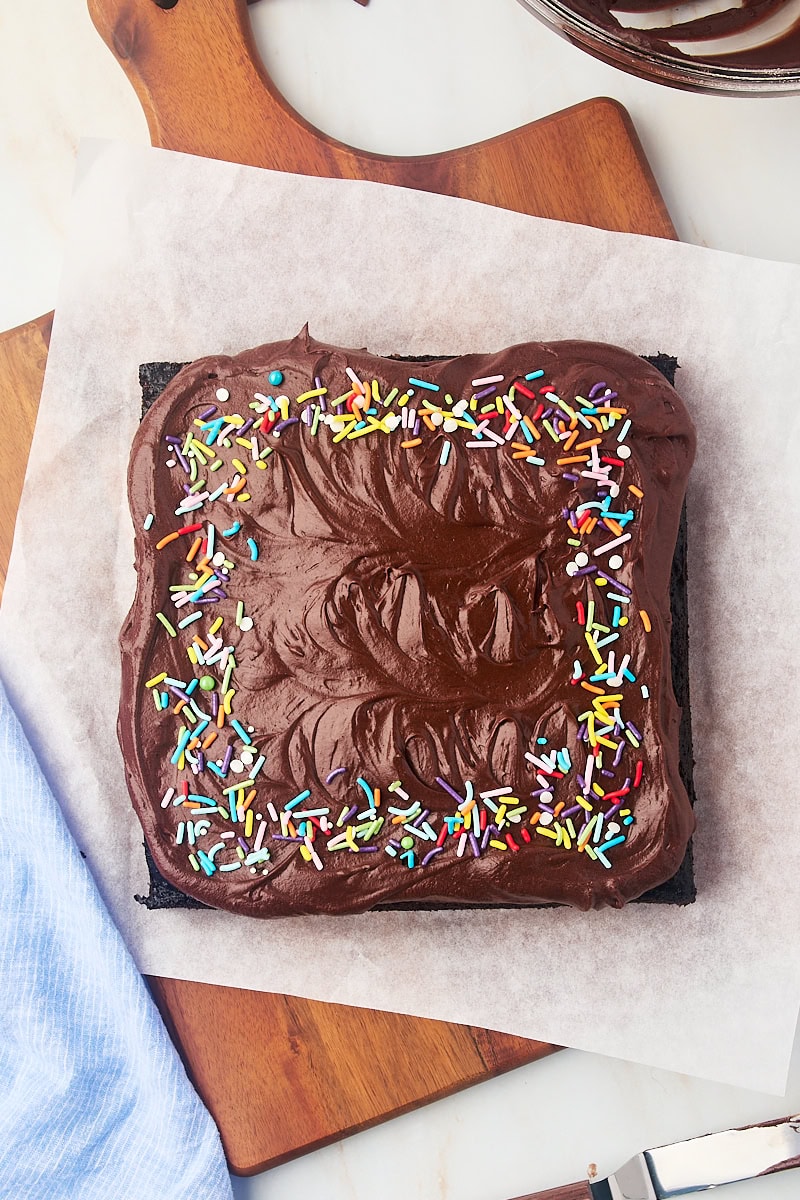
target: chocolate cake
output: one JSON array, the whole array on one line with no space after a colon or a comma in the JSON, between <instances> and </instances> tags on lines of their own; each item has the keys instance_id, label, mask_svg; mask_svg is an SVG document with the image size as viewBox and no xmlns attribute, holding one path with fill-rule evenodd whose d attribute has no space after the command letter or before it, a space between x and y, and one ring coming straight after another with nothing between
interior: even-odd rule
<instances>
[{"instance_id":1,"label":"chocolate cake","mask_svg":"<svg viewBox=\"0 0 800 1200\"><path fill-rule=\"evenodd\" d=\"M619 348L580 342L520 345L494 355L437 360L391 360L320 345L303 332L297 338L228 358L203 359L180 370L144 419L133 445L128 487L136 537L137 595L121 635L123 671L119 732L130 793L159 873L198 902L252 915L356 912L387 905L621 905L673 877L685 854L694 819L680 772L679 712L672 687L670 576L695 432L680 398L653 366Z\"/></svg>"}]
</instances>

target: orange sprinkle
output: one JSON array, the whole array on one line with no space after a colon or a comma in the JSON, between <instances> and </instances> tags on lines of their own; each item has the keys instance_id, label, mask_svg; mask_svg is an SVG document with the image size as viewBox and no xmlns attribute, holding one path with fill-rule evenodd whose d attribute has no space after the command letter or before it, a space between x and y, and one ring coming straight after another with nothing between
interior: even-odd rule
<instances>
[{"instance_id":1,"label":"orange sprinkle","mask_svg":"<svg viewBox=\"0 0 800 1200\"><path fill-rule=\"evenodd\" d=\"M528 458L532 455L532 447L523 451L514 452L511 456L513 460L520 460Z\"/></svg>"},{"instance_id":2,"label":"orange sprinkle","mask_svg":"<svg viewBox=\"0 0 800 1200\"><path fill-rule=\"evenodd\" d=\"M541 434L527 415L523 415L523 422L537 441L541 439Z\"/></svg>"},{"instance_id":3,"label":"orange sprinkle","mask_svg":"<svg viewBox=\"0 0 800 1200\"><path fill-rule=\"evenodd\" d=\"M589 461L588 456L574 456L557 459L557 465L563 465L579 463L585 463Z\"/></svg>"},{"instance_id":4,"label":"orange sprinkle","mask_svg":"<svg viewBox=\"0 0 800 1200\"><path fill-rule=\"evenodd\" d=\"M197 537L194 542L186 557L186 561L191 563L201 546L203 541L203 537Z\"/></svg>"},{"instance_id":5,"label":"orange sprinkle","mask_svg":"<svg viewBox=\"0 0 800 1200\"><path fill-rule=\"evenodd\" d=\"M200 743L199 738L195 737L191 739L186 748L189 750L195 750Z\"/></svg>"},{"instance_id":6,"label":"orange sprinkle","mask_svg":"<svg viewBox=\"0 0 800 1200\"><path fill-rule=\"evenodd\" d=\"M592 517L586 524L583 528L583 532L586 534L591 534L598 522L598 518Z\"/></svg>"},{"instance_id":7,"label":"orange sprinkle","mask_svg":"<svg viewBox=\"0 0 800 1200\"><path fill-rule=\"evenodd\" d=\"M648 613L644 610L638 610L644 627L646 632L649 633L652 628Z\"/></svg>"},{"instance_id":8,"label":"orange sprinkle","mask_svg":"<svg viewBox=\"0 0 800 1200\"><path fill-rule=\"evenodd\" d=\"M224 709L222 705L219 705L216 721L217 727L220 729L222 729L224 725L225 717Z\"/></svg>"},{"instance_id":9,"label":"orange sprinkle","mask_svg":"<svg viewBox=\"0 0 800 1200\"><path fill-rule=\"evenodd\" d=\"M217 735L216 731L212 730L205 739L202 744L202 748L205 752L213 743L216 739Z\"/></svg>"},{"instance_id":10,"label":"orange sprinkle","mask_svg":"<svg viewBox=\"0 0 800 1200\"><path fill-rule=\"evenodd\" d=\"M224 490L223 495L233 495L242 490L245 484L245 479L241 478L236 484Z\"/></svg>"},{"instance_id":11,"label":"orange sprinkle","mask_svg":"<svg viewBox=\"0 0 800 1200\"><path fill-rule=\"evenodd\" d=\"M244 800L237 805L239 812L245 812L251 805L256 795L256 789L253 787L247 795Z\"/></svg>"},{"instance_id":12,"label":"orange sprinkle","mask_svg":"<svg viewBox=\"0 0 800 1200\"><path fill-rule=\"evenodd\" d=\"M541 817L541 812L536 810L530 819L529 824L536 825L539 821Z\"/></svg>"},{"instance_id":13,"label":"orange sprinkle","mask_svg":"<svg viewBox=\"0 0 800 1200\"><path fill-rule=\"evenodd\" d=\"M638 488L633 485L628 485L628 490L630 491L639 498L643 498L644 493Z\"/></svg>"},{"instance_id":14,"label":"orange sprinkle","mask_svg":"<svg viewBox=\"0 0 800 1200\"><path fill-rule=\"evenodd\" d=\"M554 808L553 813L556 818L564 808L566 803L563 801L559 801Z\"/></svg>"},{"instance_id":15,"label":"orange sprinkle","mask_svg":"<svg viewBox=\"0 0 800 1200\"><path fill-rule=\"evenodd\" d=\"M581 443L575 448L579 450L587 449L593 446L601 444L602 439L600 437L588 440Z\"/></svg>"},{"instance_id":16,"label":"orange sprinkle","mask_svg":"<svg viewBox=\"0 0 800 1200\"><path fill-rule=\"evenodd\" d=\"M621 536L624 531L617 521L610 517L606 516L604 519L604 525L617 536Z\"/></svg>"},{"instance_id":17,"label":"orange sprinkle","mask_svg":"<svg viewBox=\"0 0 800 1200\"><path fill-rule=\"evenodd\" d=\"M570 451L579 435L578 429L574 427L573 431L566 440L563 447L565 451ZM585 448L585 444L578 448L580 449Z\"/></svg>"},{"instance_id":18,"label":"orange sprinkle","mask_svg":"<svg viewBox=\"0 0 800 1200\"><path fill-rule=\"evenodd\" d=\"M406 449L414 447L419 445L423 442L421 438L417 438L408 441L400 442L401 447Z\"/></svg>"},{"instance_id":19,"label":"orange sprinkle","mask_svg":"<svg viewBox=\"0 0 800 1200\"><path fill-rule=\"evenodd\" d=\"M585 681L582 681L580 686L588 691L599 695L603 695L603 689L590 684Z\"/></svg>"},{"instance_id":20,"label":"orange sprinkle","mask_svg":"<svg viewBox=\"0 0 800 1200\"><path fill-rule=\"evenodd\" d=\"M208 645L199 635L195 634L192 639L195 644L199 646L201 650L205 653L208 649Z\"/></svg>"},{"instance_id":21,"label":"orange sprinkle","mask_svg":"<svg viewBox=\"0 0 800 1200\"><path fill-rule=\"evenodd\" d=\"M173 710L175 714L179 714L186 704L186 702L184 699L180 699L176 704Z\"/></svg>"},{"instance_id":22,"label":"orange sprinkle","mask_svg":"<svg viewBox=\"0 0 800 1200\"><path fill-rule=\"evenodd\" d=\"M377 809L380 805L381 801L381 797L380 788L373 788L373 807Z\"/></svg>"},{"instance_id":23,"label":"orange sprinkle","mask_svg":"<svg viewBox=\"0 0 800 1200\"><path fill-rule=\"evenodd\" d=\"M156 548L158 551L172 541L177 539L180 535L176 532L172 532L156 543Z\"/></svg>"},{"instance_id":24,"label":"orange sprinkle","mask_svg":"<svg viewBox=\"0 0 800 1200\"><path fill-rule=\"evenodd\" d=\"M425 424L432 433L436 429L429 414L426 410L420 413L420 414Z\"/></svg>"}]
</instances>

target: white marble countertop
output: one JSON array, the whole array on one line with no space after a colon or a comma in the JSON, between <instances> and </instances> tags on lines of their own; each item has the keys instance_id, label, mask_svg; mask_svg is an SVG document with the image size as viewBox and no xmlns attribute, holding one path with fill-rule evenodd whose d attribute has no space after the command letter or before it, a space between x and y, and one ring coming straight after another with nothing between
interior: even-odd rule
<instances>
[{"instance_id":1,"label":"white marble countertop","mask_svg":"<svg viewBox=\"0 0 800 1200\"><path fill-rule=\"evenodd\" d=\"M620 100L631 114L679 235L691 243L800 264L800 224L796 217L800 180L800 96L755 100L691 95L643 82L593 61L542 26L513 0L372 0L366 10L348 0L262 0L251 9L256 38L272 79L301 114L325 131L360 148L396 154L436 152L497 134L587 98L604 94ZM239 1200L376 1200L499 1200L584 1177L592 1161L603 1175L643 1147L800 1111L800 1050L797 1046L785 1098L770 1097L575 1051L563 1052L246 1181L234 1182ZM92 27L83 0L0 0L0 42L0 330L22 323L54 307L76 145L81 136L115 137L147 143L145 120L129 83ZM780 1200L797 1195L799 1176L788 1173L728 1188L725 1200ZM331 80L331 63L358 64L345 85Z\"/></svg>"}]
</instances>

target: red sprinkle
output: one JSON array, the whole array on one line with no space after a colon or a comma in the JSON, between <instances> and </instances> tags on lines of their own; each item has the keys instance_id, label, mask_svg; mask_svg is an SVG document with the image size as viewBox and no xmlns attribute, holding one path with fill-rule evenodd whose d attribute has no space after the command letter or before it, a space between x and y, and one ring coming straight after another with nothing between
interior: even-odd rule
<instances>
[{"instance_id":1,"label":"red sprinkle","mask_svg":"<svg viewBox=\"0 0 800 1200\"><path fill-rule=\"evenodd\" d=\"M436 846L441 847L446 839L448 831L447 825L443 824L441 828L438 836L436 842Z\"/></svg>"},{"instance_id":2,"label":"red sprinkle","mask_svg":"<svg viewBox=\"0 0 800 1200\"><path fill-rule=\"evenodd\" d=\"M643 773L643 762L641 759L636 766L633 785L634 787L638 787L640 785Z\"/></svg>"},{"instance_id":3,"label":"red sprinkle","mask_svg":"<svg viewBox=\"0 0 800 1200\"><path fill-rule=\"evenodd\" d=\"M525 842L530 843L531 839L531 836L527 828L523 826L521 830L521 834L522 838Z\"/></svg>"},{"instance_id":4,"label":"red sprinkle","mask_svg":"<svg viewBox=\"0 0 800 1200\"><path fill-rule=\"evenodd\" d=\"M602 462L622 467L625 465L623 461L617 458L608 455L604 455L601 459Z\"/></svg>"},{"instance_id":5,"label":"red sprinkle","mask_svg":"<svg viewBox=\"0 0 800 1200\"><path fill-rule=\"evenodd\" d=\"M200 531L203 527L202 523L198 523L183 527L177 531L179 535L182 535L194 532Z\"/></svg>"},{"instance_id":6,"label":"red sprinkle","mask_svg":"<svg viewBox=\"0 0 800 1200\"><path fill-rule=\"evenodd\" d=\"M532 415L531 419L535 421L541 417L545 410L545 406L541 403L537 407L536 412Z\"/></svg>"},{"instance_id":7,"label":"red sprinkle","mask_svg":"<svg viewBox=\"0 0 800 1200\"><path fill-rule=\"evenodd\" d=\"M515 390L527 397L528 399L535 400L535 393L530 390L520 382L515 382L513 386Z\"/></svg>"},{"instance_id":8,"label":"red sprinkle","mask_svg":"<svg viewBox=\"0 0 800 1200\"><path fill-rule=\"evenodd\" d=\"M486 830L487 818L486 811L485 809L480 812L480 827L482 832Z\"/></svg>"},{"instance_id":9,"label":"red sprinkle","mask_svg":"<svg viewBox=\"0 0 800 1200\"><path fill-rule=\"evenodd\" d=\"M518 852L520 848L518 844L514 840L510 833L505 836L506 843L513 852Z\"/></svg>"},{"instance_id":10,"label":"red sprinkle","mask_svg":"<svg viewBox=\"0 0 800 1200\"><path fill-rule=\"evenodd\" d=\"M585 612L583 603L577 600L576 604L578 623L582 626L584 626L586 622Z\"/></svg>"}]
</instances>

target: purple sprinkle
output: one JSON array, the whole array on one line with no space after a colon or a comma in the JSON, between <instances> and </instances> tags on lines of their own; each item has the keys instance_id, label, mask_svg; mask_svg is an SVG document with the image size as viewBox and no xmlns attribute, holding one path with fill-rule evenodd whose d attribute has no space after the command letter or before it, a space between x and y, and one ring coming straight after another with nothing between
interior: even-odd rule
<instances>
[{"instance_id":1,"label":"purple sprinkle","mask_svg":"<svg viewBox=\"0 0 800 1200\"><path fill-rule=\"evenodd\" d=\"M481 853L479 845L474 833L470 833L468 836L471 849L475 858L479 858Z\"/></svg>"},{"instance_id":2,"label":"purple sprinkle","mask_svg":"<svg viewBox=\"0 0 800 1200\"><path fill-rule=\"evenodd\" d=\"M596 573L622 592L627 595L631 595L631 589L621 584L618 580L599 569L596 569Z\"/></svg>"},{"instance_id":3,"label":"purple sprinkle","mask_svg":"<svg viewBox=\"0 0 800 1200\"><path fill-rule=\"evenodd\" d=\"M459 805L464 803L464 798L457 793L449 784L448 782L441 777L436 777L435 782L457 801Z\"/></svg>"},{"instance_id":4,"label":"purple sprinkle","mask_svg":"<svg viewBox=\"0 0 800 1200\"><path fill-rule=\"evenodd\" d=\"M312 418L312 411L310 405L307 405L302 412L301 419L307 426L311 424Z\"/></svg>"},{"instance_id":5,"label":"purple sprinkle","mask_svg":"<svg viewBox=\"0 0 800 1200\"><path fill-rule=\"evenodd\" d=\"M430 814L430 809L425 809L413 820L412 825L414 827L418 827L427 819Z\"/></svg>"},{"instance_id":6,"label":"purple sprinkle","mask_svg":"<svg viewBox=\"0 0 800 1200\"><path fill-rule=\"evenodd\" d=\"M188 703L190 702L191 698L186 692L172 685L168 685L170 691L174 694Z\"/></svg>"},{"instance_id":7,"label":"purple sprinkle","mask_svg":"<svg viewBox=\"0 0 800 1200\"><path fill-rule=\"evenodd\" d=\"M627 722L627 727L631 732L640 742L643 740L643 736L637 728L632 722Z\"/></svg>"},{"instance_id":8,"label":"purple sprinkle","mask_svg":"<svg viewBox=\"0 0 800 1200\"><path fill-rule=\"evenodd\" d=\"M493 823L487 824L481 843L481 849L485 850L491 837L498 833L497 827Z\"/></svg>"},{"instance_id":9,"label":"purple sprinkle","mask_svg":"<svg viewBox=\"0 0 800 1200\"><path fill-rule=\"evenodd\" d=\"M249 417L238 430L238 436L240 436L247 432L254 424L254 417Z\"/></svg>"},{"instance_id":10,"label":"purple sprinkle","mask_svg":"<svg viewBox=\"0 0 800 1200\"><path fill-rule=\"evenodd\" d=\"M390 838L388 844L389 846L395 849L400 849L401 845L399 841L394 838Z\"/></svg>"},{"instance_id":11,"label":"purple sprinkle","mask_svg":"<svg viewBox=\"0 0 800 1200\"><path fill-rule=\"evenodd\" d=\"M188 461L180 450L177 445L174 448L174 452L184 471L188 474L190 474L190 467Z\"/></svg>"},{"instance_id":12,"label":"purple sprinkle","mask_svg":"<svg viewBox=\"0 0 800 1200\"><path fill-rule=\"evenodd\" d=\"M590 390L588 396L589 399L593 399L598 393L602 389L606 389L608 384L604 381L600 381L595 383Z\"/></svg>"},{"instance_id":13,"label":"purple sprinkle","mask_svg":"<svg viewBox=\"0 0 800 1200\"><path fill-rule=\"evenodd\" d=\"M575 572L575 577L582 576L591 573L596 573L597 569L595 565L590 564L588 566L581 568Z\"/></svg>"},{"instance_id":14,"label":"purple sprinkle","mask_svg":"<svg viewBox=\"0 0 800 1200\"><path fill-rule=\"evenodd\" d=\"M343 821L349 821L351 817L358 813L358 805L353 805L344 816Z\"/></svg>"},{"instance_id":15,"label":"purple sprinkle","mask_svg":"<svg viewBox=\"0 0 800 1200\"><path fill-rule=\"evenodd\" d=\"M171 435L165 435L164 440L171 445L181 445L181 439Z\"/></svg>"},{"instance_id":16,"label":"purple sprinkle","mask_svg":"<svg viewBox=\"0 0 800 1200\"><path fill-rule=\"evenodd\" d=\"M198 419L202 420L206 420L217 411L218 405L212 405L206 409L202 412L198 414Z\"/></svg>"},{"instance_id":17,"label":"purple sprinkle","mask_svg":"<svg viewBox=\"0 0 800 1200\"><path fill-rule=\"evenodd\" d=\"M218 712L218 708L219 700L218 695L216 691L211 693L211 702L212 716L216 719Z\"/></svg>"},{"instance_id":18,"label":"purple sprinkle","mask_svg":"<svg viewBox=\"0 0 800 1200\"><path fill-rule=\"evenodd\" d=\"M329 773L325 780L326 785L330 784L334 778L346 772L346 767L341 767L333 770Z\"/></svg>"},{"instance_id":19,"label":"purple sprinkle","mask_svg":"<svg viewBox=\"0 0 800 1200\"><path fill-rule=\"evenodd\" d=\"M536 797L546 793L549 794L552 792L552 788L540 788L531 792L530 795L535 798Z\"/></svg>"},{"instance_id":20,"label":"purple sprinkle","mask_svg":"<svg viewBox=\"0 0 800 1200\"><path fill-rule=\"evenodd\" d=\"M233 750L230 744L226 749L221 768L223 775L226 775L232 758Z\"/></svg>"},{"instance_id":21,"label":"purple sprinkle","mask_svg":"<svg viewBox=\"0 0 800 1200\"><path fill-rule=\"evenodd\" d=\"M612 807L605 813L605 820L607 821L617 814L621 806L621 801L616 801Z\"/></svg>"},{"instance_id":22,"label":"purple sprinkle","mask_svg":"<svg viewBox=\"0 0 800 1200\"><path fill-rule=\"evenodd\" d=\"M474 393L476 401L494 394L497 392L496 385L490 385L479 391L481 392Z\"/></svg>"},{"instance_id":23,"label":"purple sprinkle","mask_svg":"<svg viewBox=\"0 0 800 1200\"><path fill-rule=\"evenodd\" d=\"M561 811L561 817L565 818L570 817L583 810L581 805L575 805L567 809Z\"/></svg>"},{"instance_id":24,"label":"purple sprinkle","mask_svg":"<svg viewBox=\"0 0 800 1200\"><path fill-rule=\"evenodd\" d=\"M610 778L614 778L614 771L604 768L601 769L601 774L606 777Z\"/></svg>"},{"instance_id":25,"label":"purple sprinkle","mask_svg":"<svg viewBox=\"0 0 800 1200\"><path fill-rule=\"evenodd\" d=\"M428 852L422 860L421 866L424 867L437 855L443 852L444 847L435 847Z\"/></svg>"},{"instance_id":26,"label":"purple sprinkle","mask_svg":"<svg viewBox=\"0 0 800 1200\"><path fill-rule=\"evenodd\" d=\"M626 744L624 741L620 741L617 748L613 762L613 766L616 767L619 765Z\"/></svg>"},{"instance_id":27,"label":"purple sprinkle","mask_svg":"<svg viewBox=\"0 0 800 1200\"><path fill-rule=\"evenodd\" d=\"M363 846L359 848L358 853L373 852L377 852L378 847L374 846Z\"/></svg>"},{"instance_id":28,"label":"purple sprinkle","mask_svg":"<svg viewBox=\"0 0 800 1200\"><path fill-rule=\"evenodd\" d=\"M250 848L248 844L240 835L237 839L239 845L246 853L250 854Z\"/></svg>"},{"instance_id":29,"label":"purple sprinkle","mask_svg":"<svg viewBox=\"0 0 800 1200\"><path fill-rule=\"evenodd\" d=\"M415 420L415 422L413 430L413 434L416 438L419 434L421 426L420 418L418 416Z\"/></svg>"},{"instance_id":30,"label":"purple sprinkle","mask_svg":"<svg viewBox=\"0 0 800 1200\"><path fill-rule=\"evenodd\" d=\"M540 811L549 813L552 816L554 816L554 809L548 805L543 802L539 802L539 807Z\"/></svg>"},{"instance_id":31,"label":"purple sprinkle","mask_svg":"<svg viewBox=\"0 0 800 1200\"><path fill-rule=\"evenodd\" d=\"M205 754L201 751L197 751L197 768L199 773L204 773L205 769Z\"/></svg>"},{"instance_id":32,"label":"purple sprinkle","mask_svg":"<svg viewBox=\"0 0 800 1200\"><path fill-rule=\"evenodd\" d=\"M577 474L570 472L563 472L562 478L571 480L572 481L576 481L580 478Z\"/></svg>"},{"instance_id":33,"label":"purple sprinkle","mask_svg":"<svg viewBox=\"0 0 800 1200\"><path fill-rule=\"evenodd\" d=\"M273 428L273 433L280 433L290 426L299 422L299 417L294 416L280 422Z\"/></svg>"},{"instance_id":34,"label":"purple sprinkle","mask_svg":"<svg viewBox=\"0 0 800 1200\"><path fill-rule=\"evenodd\" d=\"M272 840L275 840L283 842L288 842L303 843L303 838L299 837L293 837L276 834L272 834Z\"/></svg>"}]
</instances>

